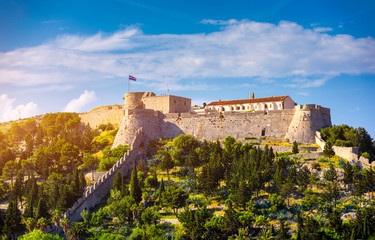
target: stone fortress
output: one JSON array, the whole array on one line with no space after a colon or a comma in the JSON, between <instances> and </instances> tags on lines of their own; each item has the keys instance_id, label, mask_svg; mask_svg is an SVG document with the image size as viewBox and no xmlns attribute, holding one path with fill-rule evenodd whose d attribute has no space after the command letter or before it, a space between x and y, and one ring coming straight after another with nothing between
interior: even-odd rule
<instances>
[{"instance_id":1,"label":"stone fortress","mask_svg":"<svg viewBox=\"0 0 375 240\"><path fill-rule=\"evenodd\" d=\"M215 140L224 138L229 135L239 138L252 137L272 137L309 144L316 143L323 149L325 142L321 139L319 130L324 127L331 126L330 110L317 105L309 104L303 106L295 104L289 96L262 98L255 99L253 93L251 99L212 102L203 109L191 110L191 99L170 95L157 96L150 92L133 92L125 94L125 101L123 106L107 106L97 108L81 115L82 121L94 127L101 123L111 123L120 126L113 147L123 144L128 144L132 147L123 157L118 160L114 166L91 186L87 188L82 197L69 209L64 213L64 217L72 221L78 221L82 218L80 214L84 210L89 210L103 201L112 187L113 179L118 170L122 176L130 174L134 163L140 160L144 154L140 150L142 145L148 141L159 138L174 138L181 134L190 134L200 139ZM358 162L358 156L352 153L354 148L346 149L335 149L336 154L345 153L343 157ZM57 227L53 224L47 228L47 232L54 233Z\"/></svg>"},{"instance_id":2,"label":"stone fortress","mask_svg":"<svg viewBox=\"0 0 375 240\"><path fill-rule=\"evenodd\" d=\"M305 144L311 144L315 143L316 132L325 127L331 126L330 109L312 104L298 105L288 96L261 98L255 98L253 93L250 99L226 101L220 101L209 103L204 109L192 110L191 105L191 99L172 95L157 96L151 92L131 92L125 94L123 106L101 107L80 115L83 122L88 123L92 127L96 127L101 123L109 122L120 127L114 142L113 147L126 144L130 145L134 138L137 130L142 128L146 136L145 140L147 141L159 138L174 138L181 134L190 134L201 140L220 140L230 135L236 138L255 137L269 137L285 139L291 142L295 141Z\"/></svg>"}]
</instances>

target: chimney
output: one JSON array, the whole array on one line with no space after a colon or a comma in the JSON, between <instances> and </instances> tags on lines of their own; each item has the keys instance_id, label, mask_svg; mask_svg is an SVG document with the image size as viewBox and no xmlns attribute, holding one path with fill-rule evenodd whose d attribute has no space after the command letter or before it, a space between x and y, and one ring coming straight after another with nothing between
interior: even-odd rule
<instances>
[{"instance_id":1,"label":"chimney","mask_svg":"<svg viewBox=\"0 0 375 240\"><path fill-rule=\"evenodd\" d=\"M251 99L254 99L254 92L252 92L251 95Z\"/></svg>"}]
</instances>

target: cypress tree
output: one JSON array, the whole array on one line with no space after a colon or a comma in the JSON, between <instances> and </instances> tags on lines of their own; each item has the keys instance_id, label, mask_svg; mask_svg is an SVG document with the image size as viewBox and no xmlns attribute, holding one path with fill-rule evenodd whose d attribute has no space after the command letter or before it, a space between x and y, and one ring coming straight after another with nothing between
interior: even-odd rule
<instances>
[{"instance_id":1,"label":"cypress tree","mask_svg":"<svg viewBox=\"0 0 375 240\"><path fill-rule=\"evenodd\" d=\"M6 210L4 229L5 233L12 235L13 234L21 230L22 230L21 219L21 213L18 208L17 205L17 201L11 201L9 204L7 211Z\"/></svg>"},{"instance_id":2,"label":"cypress tree","mask_svg":"<svg viewBox=\"0 0 375 240\"><path fill-rule=\"evenodd\" d=\"M135 200L137 204L142 200L142 191L139 185L138 180L137 173L136 162L134 162L133 168L131 176L130 187L130 196Z\"/></svg>"},{"instance_id":3,"label":"cypress tree","mask_svg":"<svg viewBox=\"0 0 375 240\"><path fill-rule=\"evenodd\" d=\"M87 185L85 177L83 171L80 171L79 175L80 189L80 195L84 193L85 190Z\"/></svg>"},{"instance_id":4,"label":"cypress tree","mask_svg":"<svg viewBox=\"0 0 375 240\"><path fill-rule=\"evenodd\" d=\"M332 143L329 141L327 141L324 147L323 153L324 155L325 156L329 158L333 157L335 154L334 149L333 151Z\"/></svg>"},{"instance_id":5,"label":"cypress tree","mask_svg":"<svg viewBox=\"0 0 375 240\"><path fill-rule=\"evenodd\" d=\"M60 210L58 211L64 212L68 207L68 202L67 197L68 199L68 194L67 185L63 185L60 190L60 197L58 199L57 203L57 207L56 209Z\"/></svg>"},{"instance_id":6,"label":"cypress tree","mask_svg":"<svg viewBox=\"0 0 375 240\"><path fill-rule=\"evenodd\" d=\"M35 179L32 179L31 185L31 189L28 195L27 201L27 205L25 210L24 215L27 219L27 217L33 218L34 216L34 208L36 205L38 197L38 186Z\"/></svg>"},{"instance_id":7,"label":"cypress tree","mask_svg":"<svg viewBox=\"0 0 375 240\"><path fill-rule=\"evenodd\" d=\"M295 141L294 140L292 148L292 152L293 154L297 154L299 151L298 147L298 143Z\"/></svg>"},{"instance_id":8,"label":"cypress tree","mask_svg":"<svg viewBox=\"0 0 375 240\"><path fill-rule=\"evenodd\" d=\"M169 171L171 169L173 169L174 165L174 161L172 159L171 155L167 152L166 152L163 157L163 159L161 163L161 167L162 169L167 171L168 182L169 180L170 182Z\"/></svg>"},{"instance_id":9,"label":"cypress tree","mask_svg":"<svg viewBox=\"0 0 375 240\"><path fill-rule=\"evenodd\" d=\"M17 175L16 180L14 186L13 193L14 191L14 197L21 202L21 207L22 205L22 195L24 187L24 178L22 173L20 171Z\"/></svg>"},{"instance_id":10,"label":"cypress tree","mask_svg":"<svg viewBox=\"0 0 375 240\"><path fill-rule=\"evenodd\" d=\"M38 205L36 213L36 219L43 218L44 218L48 219L49 217L48 209L45 201L44 198L41 198L38 203Z\"/></svg>"},{"instance_id":11,"label":"cypress tree","mask_svg":"<svg viewBox=\"0 0 375 240\"><path fill-rule=\"evenodd\" d=\"M77 170L74 170L73 176L74 174L73 179L74 179L72 185L73 183L73 190L75 196L76 194L76 197L80 197L81 193L80 195L80 183L79 174Z\"/></svg>"},{"instance_id":12,"label":"cypress tree","mask_svg":"<svg viewBox=\"0 0 375 240\"><path fill-rule=\"evenodd\" d=\"M118 191L122 191L123 184L123 180L120 172L118 171L117 171L113 181L113 184L112 189Z\"/></svg>"}]
</instances>

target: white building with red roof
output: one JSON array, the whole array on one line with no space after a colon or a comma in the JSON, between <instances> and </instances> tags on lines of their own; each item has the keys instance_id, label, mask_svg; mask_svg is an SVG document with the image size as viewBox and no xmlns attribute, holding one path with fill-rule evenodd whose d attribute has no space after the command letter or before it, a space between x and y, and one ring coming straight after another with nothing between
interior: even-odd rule
<instances>
[{"instance_id":1,"label":"white building with red roof","mask_svg":"<svg viewBox=\"0 0 375 240\"><path fill-rule=\"evenodd\" d=\"M274 110L293 109L296 104L289 96L282 96L262 98L254 98L253 92L250 99L249 99L222 101L221 100L209 103L205 108L206 110L211 111L216 111L220 112L231 111L243 112L250 111L248 112L255 111L265 111Z\"/></svg>"}]
</instances>

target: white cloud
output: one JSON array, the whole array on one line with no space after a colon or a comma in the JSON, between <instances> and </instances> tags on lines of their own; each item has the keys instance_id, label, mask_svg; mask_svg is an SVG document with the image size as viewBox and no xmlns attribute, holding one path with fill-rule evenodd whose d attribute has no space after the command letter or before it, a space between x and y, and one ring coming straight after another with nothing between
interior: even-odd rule
<instances>
[{"instance_id":1,"label":"white cloud","mask_svg":"<svg viewBox=\"0 0 375 240\"><path fill-rule=\"evenodd\" d=\"M111 34L99 33L92 36L66 35L59 36L56 40L36 47L22 48L0 54L0 83L7 83L24 86L76 84L93 80L105 80L113 78L124 78L129 74L135 74L138 82L164 89L168 80L172 90L190 89L194 90L217 84L213 81L217 78L243 78L266 80L266 84L278 82L285 86L291 86L304 88L321 86L331 78L343 74L355 75L375 73L375 41L373 37L357 38L350 35L333 35L305 28L293 22L282 22L275 24L256 22L245 20L206 20L201 21L210 24L219 24L224 25L219 31L206 34L171 34L149 35L143 33L139 27L132 26ZM197 82L202 79L208 79L205 84L194 86L190 83Z\"/></svg>"},{"instance_id":2,"label":"white cloud","mask_svg":"<svg viewBox=\"0 0 375 240\"><path fill-rule=\"evenodd\" d=\"M316 27L312 29L316 32L326 32L333 31L333 29L329 27Z\"/></svg>"},{"instance_id":3,"label":"white cloud","mask_svg":"<svg viewBox=\"0 0 375 240\"><path fill-rule=\"evenodd\" d=\"M15 101L16 101L16 98L9 98L7 94L3 94L1 95L0 96L0 122L2 122L19 119L20 118L25 118L37 115L39 113L39 109L37 105L33 102L29 102L25 104L21 104L16 106L16 107L13 106Z\"/></svg>"},{"instance_id":4,"label":"white cloud","mask_svg":"<svg viewBox=\"0 0 375 240\"><path fill-rule=\"evenodd\" d=\"M236 24L240 21L235 20L237 19L221 20L205 19L201 21L202 24L219 25L231 25Z\"/></svg>"},{"instance_id":5,"label":"white cloud","mask_svg":"<svg viewBox=\"0 0 375 240\"><path fill-rule=\"evenodd\" d=\"M89 91L85 90L84 93L81 94L79 98L71 100L66 106L63 111L66 112L80 112L84 106L85 106L93 102L97 99L94 91Z\"/></svg>"}]
</instances>

